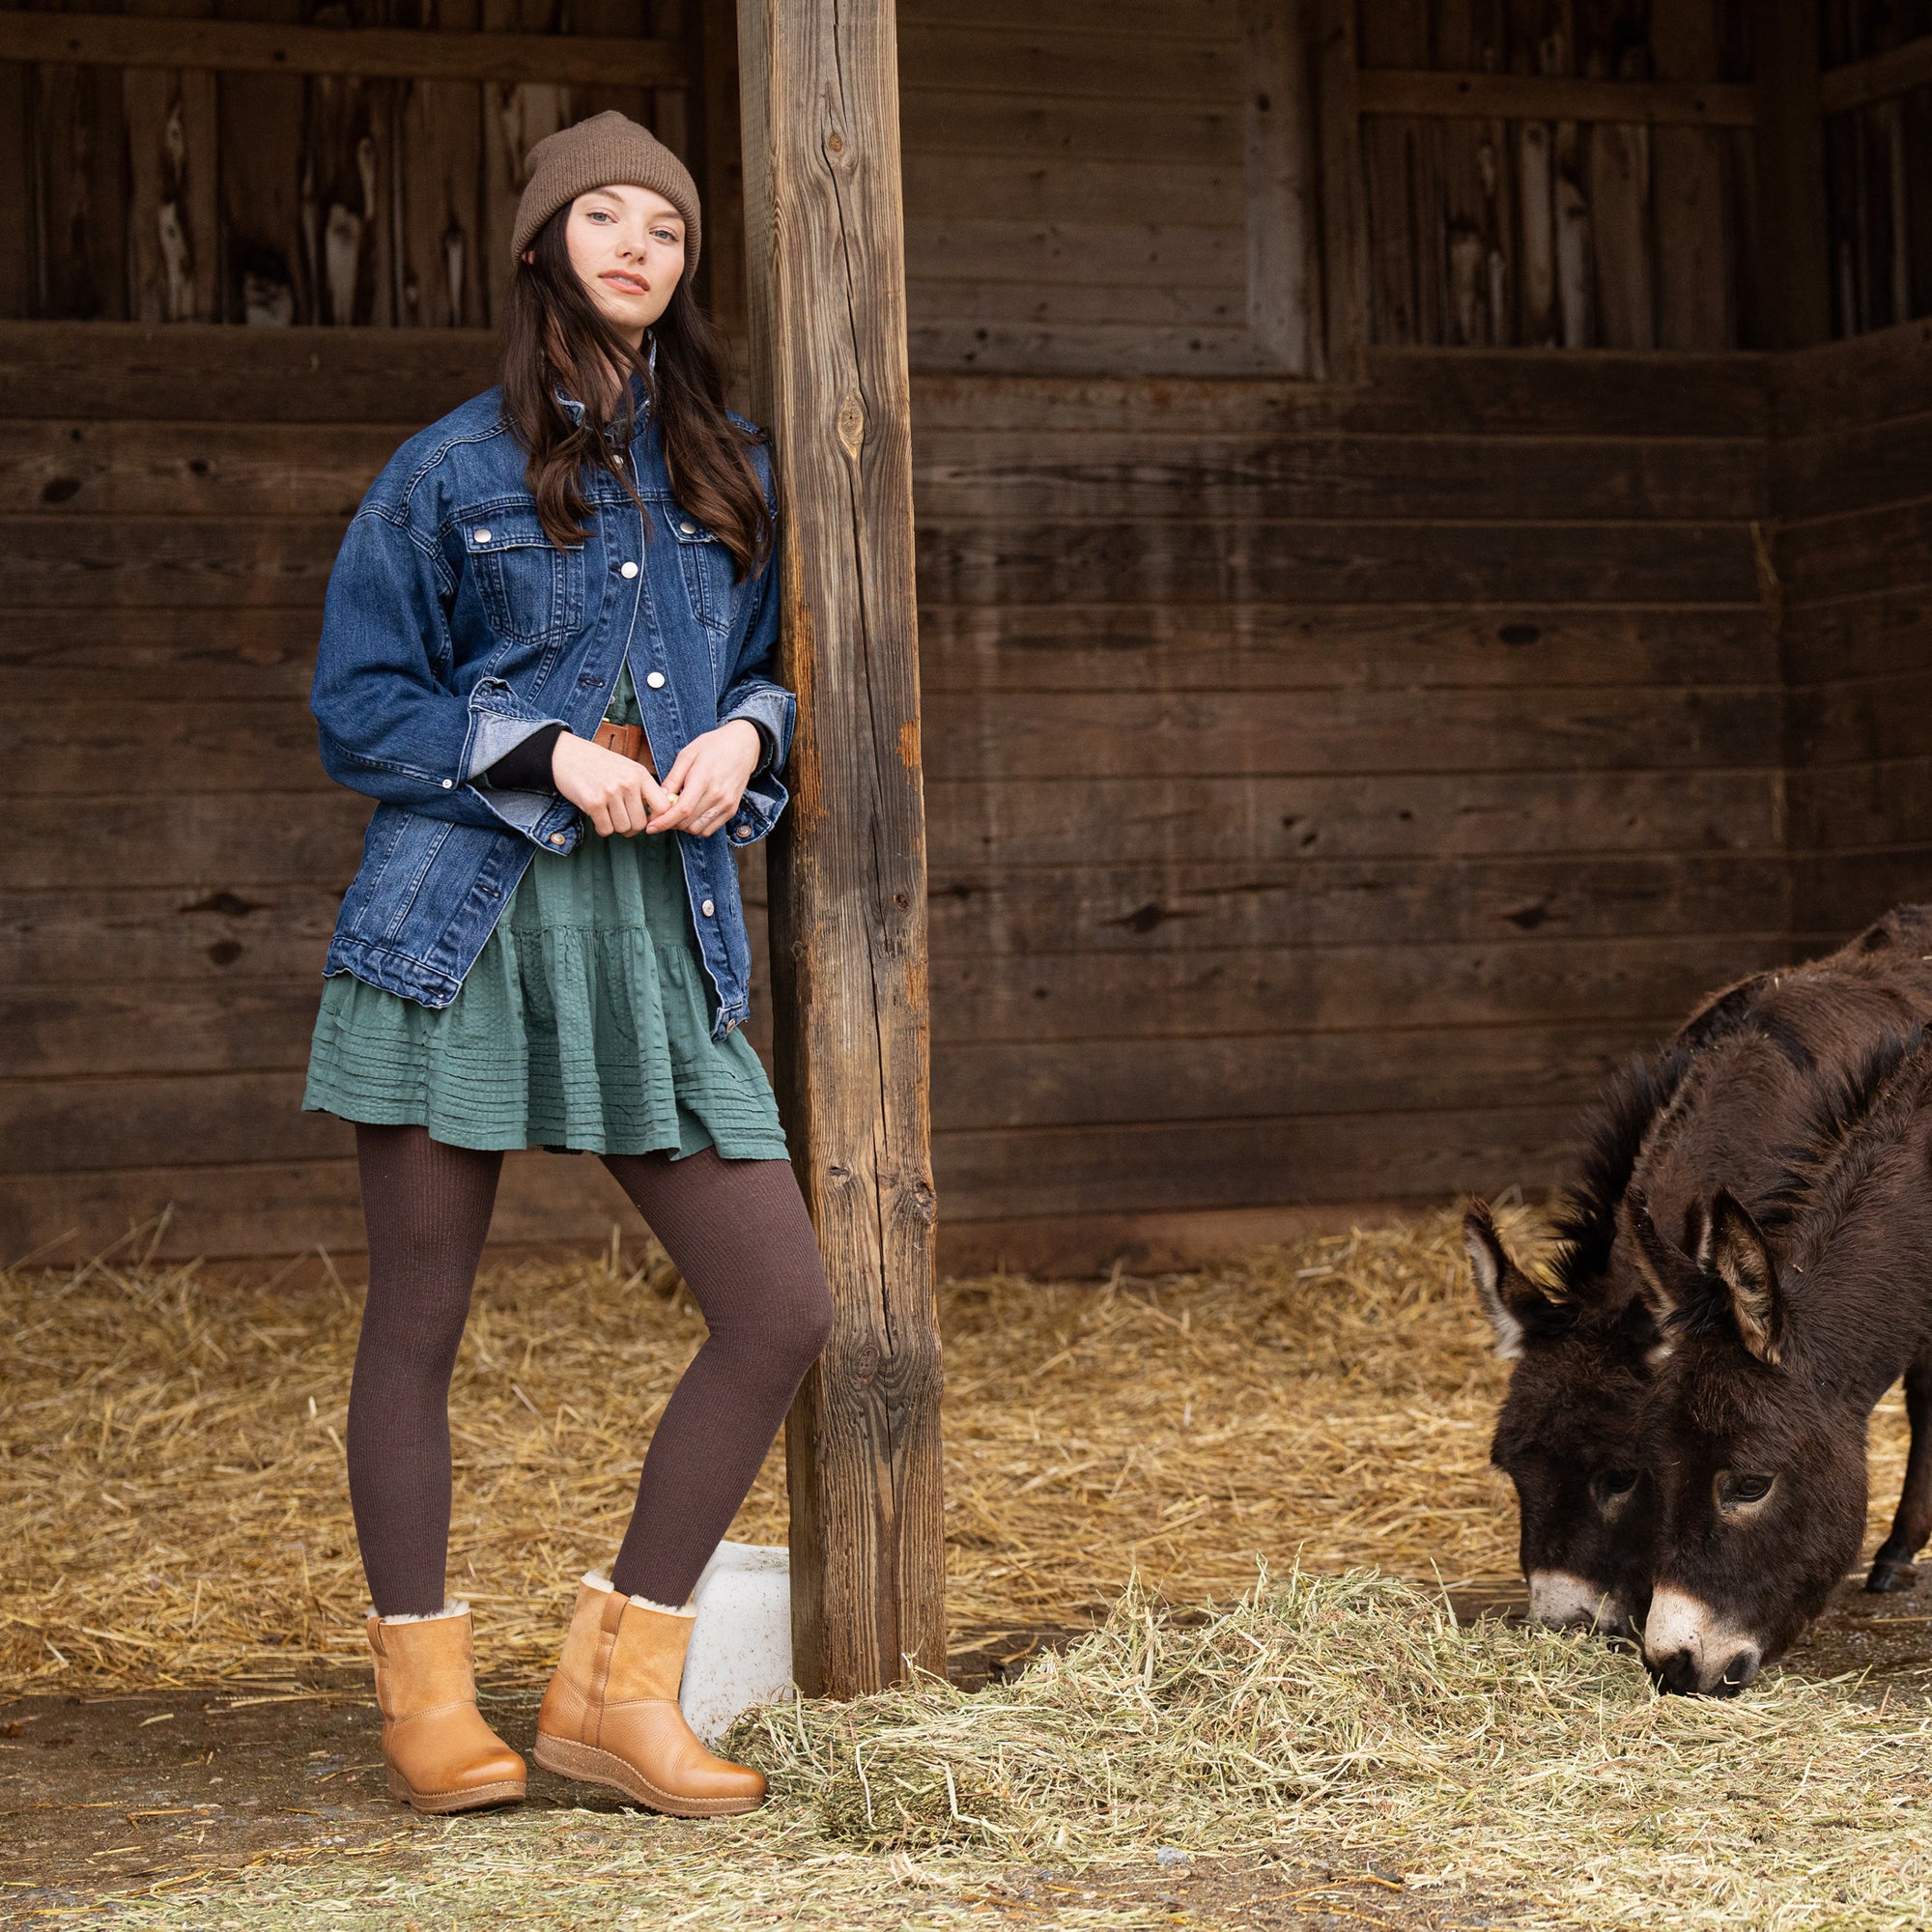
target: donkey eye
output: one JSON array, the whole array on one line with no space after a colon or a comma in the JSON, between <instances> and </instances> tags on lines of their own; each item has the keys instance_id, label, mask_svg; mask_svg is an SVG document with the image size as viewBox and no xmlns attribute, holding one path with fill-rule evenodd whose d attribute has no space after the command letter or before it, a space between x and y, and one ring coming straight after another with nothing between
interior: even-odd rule
<instances>
[{"instance_id":1,"label":"donkey eye","mask_svg":"<svg viewBox=\"0 0 1932 1932\"><path fill-rule=\"evenodd\" d=\"M1769 1494L1775 1484L1775 1477L1768 1475L1736 1473L1725 1471L1720 1473L1717 1483L1718 1498L1721 1506L1730 1507L1760 1501Z\"/></svg>"},{"instance_id":2,"label":"donkey eye","mask_svg":"<svg viewBox=\"0 0 1932 1932\"><path fill-rule=\"evenodd\" d=\"M1637 1484L1637 1472L1633 1469L1616 1468L1601 1473L1596 1479L1595 1486L1600 1501L1613 1501L1628 1496Z\"/></svg>"}]
</instances>

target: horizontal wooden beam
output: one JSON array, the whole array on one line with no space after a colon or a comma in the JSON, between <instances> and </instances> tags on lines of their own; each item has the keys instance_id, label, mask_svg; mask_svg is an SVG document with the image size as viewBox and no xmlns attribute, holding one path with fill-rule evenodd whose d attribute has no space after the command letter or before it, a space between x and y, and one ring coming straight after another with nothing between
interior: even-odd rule
<instances>
[{"instance_id":1,"label":"horizontal wooden beam","mask_svg":"<svg viewBox=\"0 0 1932 1932\"><path fill-rule=\"evenodd\" d=\"M1821 78L1821 102L1827 115L1845 112L1897 97L1921 86L1932 85L1932 36L1916 39L1887 52L1825 71Z\"/></svg>"},{"instance_id":2,"label":"horizontal wooden beam","mask_svg":"<svg viewBox=\"0 0 1932 1932\"><path fill-rule=\"evenodd\" d=\"M1369 115L1747 127L1755 125L1755 91L1747 85L1672 82L1639 82L1506 74L1363 70L1356 80L1360 111Z\"/></svg>"},{"instance_id":3,"label":"horizontal wooden beam","mask_svg":"<svg viewBox=\"0 0 1932 1932\"><path fill-rule=\"evenodd\" d=\"M450 81L680 87L691 81L689 49L679 41L466 31L311 27L225 19L0 11L0 48L8 59L107 67L316 73Z\"/></svg>"}]
</instances>

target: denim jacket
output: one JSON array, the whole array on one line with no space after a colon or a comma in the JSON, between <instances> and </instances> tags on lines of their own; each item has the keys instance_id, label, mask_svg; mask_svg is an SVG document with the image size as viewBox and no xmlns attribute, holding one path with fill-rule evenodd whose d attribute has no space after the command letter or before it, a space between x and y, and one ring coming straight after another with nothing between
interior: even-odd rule
<instances>
[{"instance_id":1,"label":"denim jacket","mask_svg":"<svg viewBox=\"0 0 1932 1932\"><path fill-rule=\"evenodd\" d=\"M659 437L641 409L629 456L645 519L613 475L585 472L589 535L582 547L560 551L545 538L524 478L526 454L492 389L412 439L387 463L352 521L331 574L311 701L327 774L379 801L327 955L325 976L345 972L435 1009L452 1002L529 863L568 856L587 834L578 810L554 792L493 789L483 775L524 739L554 722L585 738L595 733L627 659L658 769L667 771L687 741L734 718L758 725L766 753L730 823L708 837L675 833L696 934L718 998L713 1037L722 1037L747 1017L750 952L732 848L767 835L788 799L777 776L788 753L796 702L769 674L779 629L774 566L739 583L731 552L673 500ZM769 452L748 452L771 499Z\"/></svg>"}]
</instances>

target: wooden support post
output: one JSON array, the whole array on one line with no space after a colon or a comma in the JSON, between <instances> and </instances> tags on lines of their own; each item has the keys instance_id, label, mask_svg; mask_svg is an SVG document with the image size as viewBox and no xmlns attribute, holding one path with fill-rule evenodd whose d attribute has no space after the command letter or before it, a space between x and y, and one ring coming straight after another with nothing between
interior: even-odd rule
<instances>
[{"instance_id":1,"label":"wooden support post","mask_svg":"<svg viewBox=\"0 0 1932 1932\"><path fill-rule=\"evenodd\" d=\"M1762 347L1776 350L1801 348L1831 337L1830 257L1822 117L1820 28L1817 0L1763 0L1752 12L1757 116L1757 200L1762 288Z\"/></svg>"},{"instance_id":2,"label":"wooden support post","mask_svg":"<svg viewBox=\"0 0 1932 1932\"><path fill-rule=\"evenodd\" d=\"M895 16L891 0L740 0L739 25L753 411L774 435L780 483L785 667L801 711L789 776L795 801L771 853L777 1083L795 1159L833 1285L834 1336L796 1402L787 1428L796 1670L807 1692L846 1697L898 1680L907 1662L945 1671L939 1350L933 1276L934 1212L929 1158L925 876L918 701L909 412Z\"/></svg>"}]
</instances>

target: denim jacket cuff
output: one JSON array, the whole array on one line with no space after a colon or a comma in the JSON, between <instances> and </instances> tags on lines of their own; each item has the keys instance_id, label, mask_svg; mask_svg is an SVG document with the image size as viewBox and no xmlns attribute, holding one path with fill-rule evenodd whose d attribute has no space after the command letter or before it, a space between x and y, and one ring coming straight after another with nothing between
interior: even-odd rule
<instances>
[{"instance_id":1,"label":"denim jacket cuff","mask_svg":"<svg viewBox=\"0 0 1932 1932\"><path fill-rule=\"evenodd\" d=\"M757 726L764 747L758 768L759 774L781 767L789 748L796 704L793 695L781 687L760 681L734 693L726 693L726 704L720 717L720 724L741 719Z\"/></svg>"},{"instance_id":2,"label":"denim jacket cuff","mask_svg":"<svg viewBox=\"0 0 1932 1932\"><path fill-rule=\"evenodd\" d=\"M755 775L745 790L727 828L728 840L733 847L747 846L768 836L775 828L788 801L788 790L773 774L763 772Z\"/></svg>"},{"instance_id":3,"label":"denim jacket cuff","mask_svg":"<svg viewBox=\"0 0 1932 1932\"><path fill-rule=\"evenodd\" d=\"M473 707L471 726L466 750L465 780L474 782L529 737L553 724L567 731L567 722L553 718L507 713L495 707Z\"/></svg>"}]
</instances>

